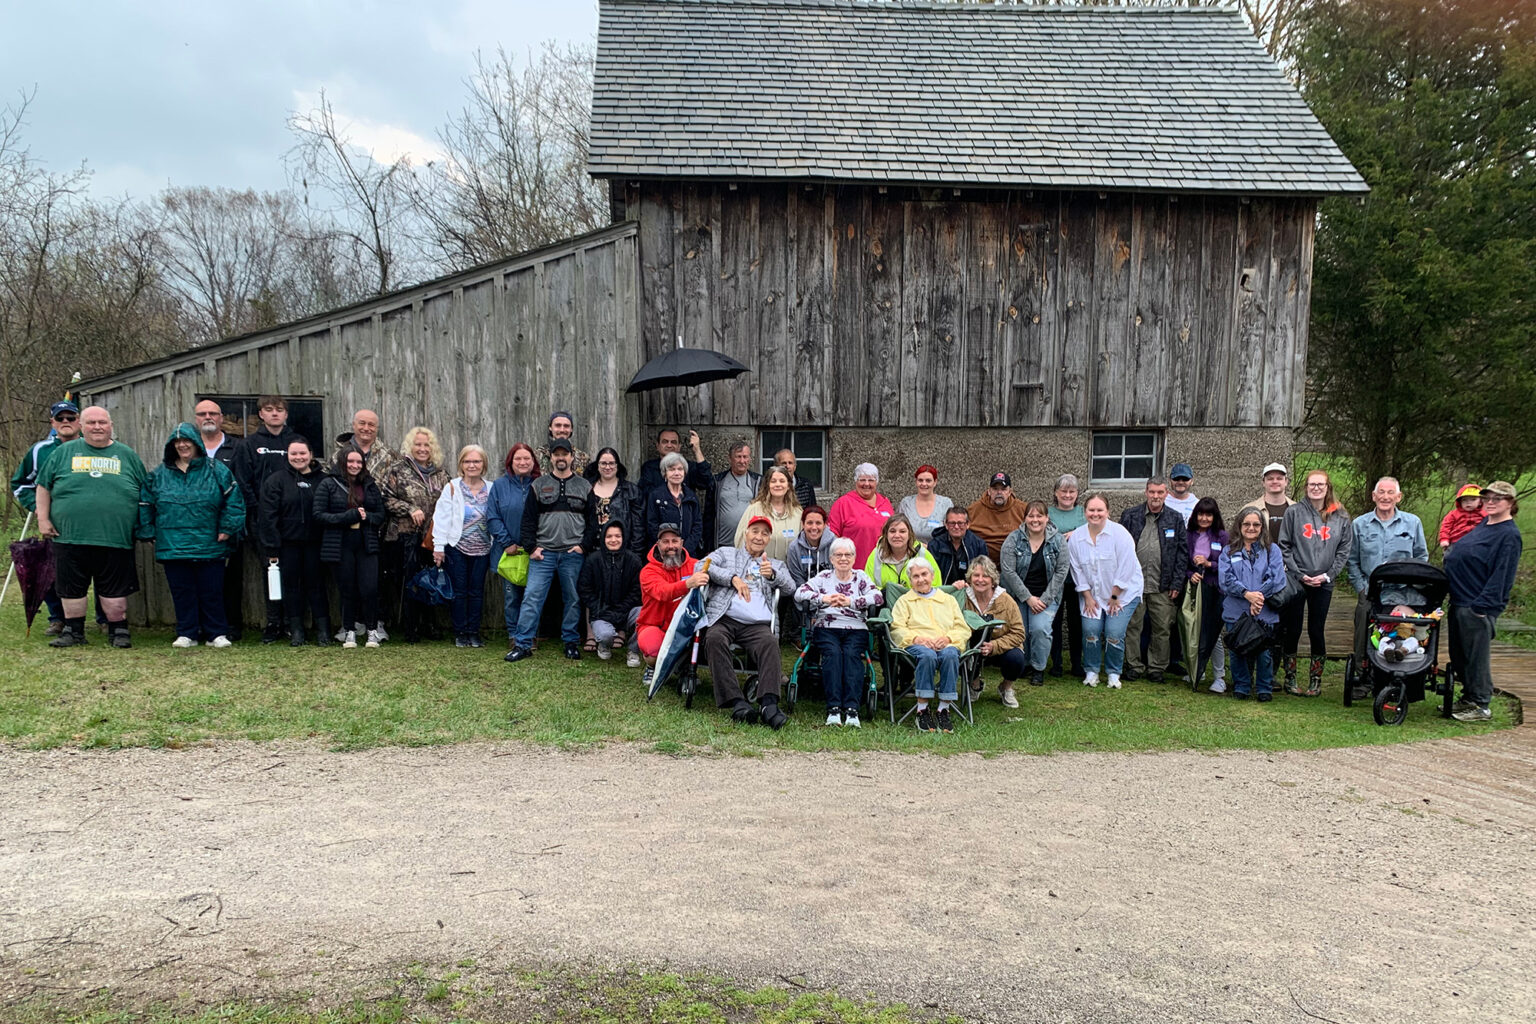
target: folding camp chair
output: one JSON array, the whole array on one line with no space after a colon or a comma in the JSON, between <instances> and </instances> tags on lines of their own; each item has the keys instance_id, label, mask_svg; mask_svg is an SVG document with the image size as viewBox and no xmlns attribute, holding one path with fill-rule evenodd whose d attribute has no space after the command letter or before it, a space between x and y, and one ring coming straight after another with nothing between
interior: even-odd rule
<instances>
[{"instance_id":1,"label":"folding camp chair","mask_svg":"<svg viewBox=\"0 0 1536 1024\"><path fill-rule=\"evenodd\" d=\"M880 614L869 619L869 625L879 656L892 725L902 723L915 712L914 671L917 659L905 650L896 646L891 635L892 612L896 602L909 589L895 584L887 584L883 591L885 602ZM1004 624L999 620L986 618L966 608L956 588L946 586L939 589L950 596L959 606L971 631L970 646L961 652L958 679L959 692L955 707L968 724L974 725L974 713L970 682L979 676L984 658L980 648L995 630ZM909 697L913 698L914 704L898 719L896 715L896 701Z\"/></svg>"}]
</instances>

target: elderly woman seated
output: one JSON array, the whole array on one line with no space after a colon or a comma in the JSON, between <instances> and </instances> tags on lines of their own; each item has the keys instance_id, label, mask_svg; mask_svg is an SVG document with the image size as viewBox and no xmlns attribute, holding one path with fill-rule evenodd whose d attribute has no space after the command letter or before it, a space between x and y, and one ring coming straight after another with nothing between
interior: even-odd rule
<instances>
[{"instance_id":1,"label":"elderly woman seated","mask_svg":"<svg viewBox=\"0 0 1536 1024\"><path fill-rule=\"evenodd\" d=\"M958 698L958 675L960 656L971 636L971 631L958 604L951 595L933 586L933 570L925 561L911 564L908 574L913 588L899 598L892 609L891 624L892 642L914 658L914 692L917 698L916 726L920 732L953 732L950 708ZM935 695L934 679L935 670L939 675L937 715L929 706Z\"/></svg>"}]
</instances>

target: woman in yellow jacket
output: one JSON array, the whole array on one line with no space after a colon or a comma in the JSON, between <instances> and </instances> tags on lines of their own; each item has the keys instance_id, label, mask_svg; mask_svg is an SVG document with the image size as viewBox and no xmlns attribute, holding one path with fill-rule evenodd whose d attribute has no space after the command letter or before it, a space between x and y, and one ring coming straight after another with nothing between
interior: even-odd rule
<instances>
[{"instance_id":1,"label":"woman in yellow jacket","mask_svg":"<svg viewBox=\"0 0 1536 1024\"><path fill-rule=\"evenodd\" d=\"M949 708L958 698L958 673L960 653L969 642L971 633L958 602L951 596L933 586L934 571L928 563L917 559L908 567L912 588L897 601L892 610L891 629L892 642L914 658L914 692L917 698L916 726L920 732L953 732ZM936 669L939 676L938 697L940 704L936 715L929 705L935 695L934 676Z\"/></svg>"},{"instance_id":2,"label":"woman in yellow jacket","mask_svg":"<svg viewBox=\"0 0 1536 1024\"><path fill-rule=\"evenodd\" d=\"M938 565L925 545L915 540L910 522L904 515L897 513L889 518L882 529L880 538L864 566L865 573L878 588L894 583L911 589L909 570L914 563L922 562L928 565L937 579L939 572Z\"/></svg>"}]
</instances>

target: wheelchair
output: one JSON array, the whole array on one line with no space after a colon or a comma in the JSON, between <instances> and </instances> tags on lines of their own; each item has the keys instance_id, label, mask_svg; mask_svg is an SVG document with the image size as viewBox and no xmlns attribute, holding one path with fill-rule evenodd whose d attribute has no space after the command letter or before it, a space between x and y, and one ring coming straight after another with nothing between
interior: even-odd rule
<instances>
[{"instance_id":1,"label":"wheelchair","mask_svg":"<svg viewBox=\"0 0 1536 1024\"><path fill-rule=\"evenodd\" d=\"M811 638L810 613L807 606L797 606L800 611L799 648L797 656L786 683L781 703L787 713L791 713L800 698L802 684L818 688L822 686L820 651ZM875 647L872 633L862 659L865 679L865 696L864 703L871 721L878 712L880 692L875 666Z\"/></svg>"},{"instance_id":2,"label":"wheelchair","mask_svg":"<svg viewBox=\"0 0 1536 1024\"><path fill-rule=\"evenodd\" d=\"M709 627L702 627L693 633L688 661L677 673L679 691L686 709L691 709L699 686L698 673L702 644ZM745 650L738 645L732 643L730 651L737 680L747 700L755 702L758 676L757 667L747 665ZM770 629L777 639L780 630L779 593L774 591L772 596ZM788 684L785 685L786 696L780 700L785 714L792 713L794 705Z\"/></svg>"}]
</instances>

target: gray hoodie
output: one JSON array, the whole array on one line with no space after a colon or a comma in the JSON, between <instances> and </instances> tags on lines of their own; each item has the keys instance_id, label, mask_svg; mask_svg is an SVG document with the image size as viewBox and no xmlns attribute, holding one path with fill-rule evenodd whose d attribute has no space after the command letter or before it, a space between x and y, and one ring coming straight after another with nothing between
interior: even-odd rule
<instances>
[{"instance_id":1,"label":"gray hoodie","mask_svg":"<svg viewBox=\"0 0 1536 1024\"><path fill-rule=\"evenodd\" d=\"M1325 513L1318 511L1310 501L1302 500L1288 507L1281 523L1278 544L1283 554L1287 575L1299 581L1302 576L1326 575L1330 587L1347 566L1353 538L1352 520L1337 502Z\"/></svg>"},{"instance_id":2,"label":"gray hoodie","mask_svg":"<svg viewBox=\"0 0 1536 1024\"><path fill-rule=\"evenodd\" d=\"M812 550L805 537L803 529L788 548L785 559L786 568L798 587L822 571L831 567L830 556L830 547L836 537L830 529L825 529L822 534L816 549Z\"/></svg>"}]
</instances>

